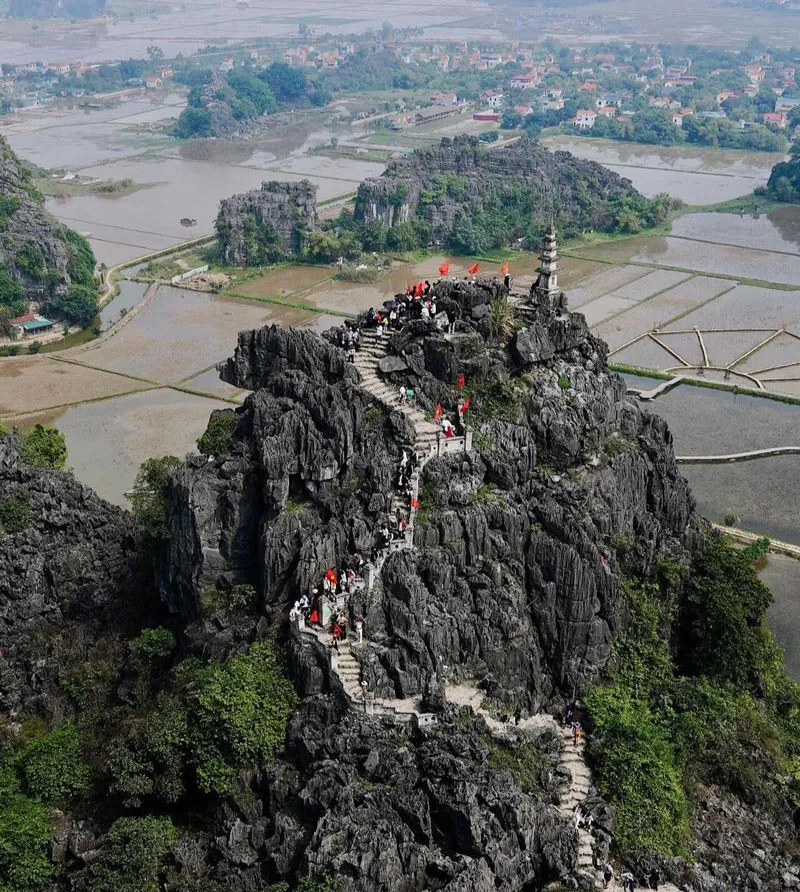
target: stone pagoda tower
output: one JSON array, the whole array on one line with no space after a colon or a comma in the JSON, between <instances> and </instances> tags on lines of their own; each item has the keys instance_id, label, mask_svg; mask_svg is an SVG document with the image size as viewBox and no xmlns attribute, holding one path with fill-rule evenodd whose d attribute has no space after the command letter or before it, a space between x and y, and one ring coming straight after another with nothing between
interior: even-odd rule
<instances>
[{"instance_id":1,"label":"stone pagoda tower","mask_svg":"<svg viewBox=\"0 0 800 892\"><path fill-rule=\"evenodd\" d=\"M531 291L531 297L534 303L541 305L547 303L555 309L563 309L565 305L565 297L558 283L558 275L559 271L558 258L557 238L554 225L552 226L545 237L540 260L540 266L537 270L538 280Z\"/></svg>"}]
</instances>

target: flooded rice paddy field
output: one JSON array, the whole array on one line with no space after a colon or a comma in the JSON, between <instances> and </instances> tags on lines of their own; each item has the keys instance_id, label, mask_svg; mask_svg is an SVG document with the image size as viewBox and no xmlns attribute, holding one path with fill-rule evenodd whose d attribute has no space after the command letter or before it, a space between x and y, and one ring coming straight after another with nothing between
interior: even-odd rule
<instances>
[{"instance_id":1,"label":"flooded rice paddy field","mask_svg":"<svg viewBox=\"0 0 800 892\"><path fill-rule=\"evenodd\" d=\"M215 409L231 408L230 403L168 389L152 389L147 391L100 402L86 403L25 418L19 426L26 427L39 422L56 425L64 434L68 450L68 465L79 479L111 503L128 507L124 494L132 488L137 471L142 462L151 457L171 454L181 457L196 450L196 441L206 428L210 413Z\"/></svg>"},{"instance_id":2,"label":"flooded rice paddy field","mask_svg":"<svg viewBox=\"0 0 800 892\"><path fill-rule=\"evenodd\" d=\"M248 141L205 141L178 143L167 135L140 128L142 124L175 120L185 103L179 96L130 93L114 108L92 109L69 108L11 116L0 129L18 155L47 168L64 168L85 177L120 180L126 178L145 188L117 198L92 195L48 199L48 208L61 220L89 237L99 261L112 265L179 244L189 238L212 233L220 199L259 187L267 179L295 182L308 178L318 186L320 202L353 193L364 178L381 174L384 165L358 159L339 159L308 155L311 150L348 135L351 130L341 122L342 106L305 113L296 121L282 121L273 130ZM188 229L181 224L182 217L197 220L196 227Z\"/></svg>"},{"instance_id":3,"label":"flooded rice paddy field","mask_svg":"<svg viewBox=\"0 0 800 892\"><path fill-rule=\"evenodd\" d=\"M665 147L565 135L546 138L543 143L551 150L567 150L579 157L599 162L632 182L644 194L651 197L663 191L691 205L710 204L735 198L751 193L758 186L765 184L773 167L782 157L773 153L694 148L682 146Z\"/></svg>"},{"instance_id":4,"label":"flooded rice paddy field","mask_svg":"<svg viewBox=\"0 0 800 892\"><path fill-rule=\"evenodd\" d=\"M0 34L0 60L18 65L40 59L48 62L85 58L94 62L146 57L146 47L155 44L170 58L180 53L187 55L212 43L222 48L230 42L267 38L296 38L301 21L324 33L343 34L380 29L387 16L387 6L377 0L330 0L324 4L311 0L289 3L272 0L252 0L247 8L240 8L231 0L221 3L204 0L185 0L180 4L163 0L152 0L147 4L148 12L159 5L164 10L157 13L90 23L39 23L35 31L29 23L13 23ZM398 0L392 6L390 18L394 28L448 26L464 18L468 10L486 10L485 4L426 3L421 0Z\"/></svg>"},{"instance_id":5,"label":"flooded rice paddy field","mask_svg":"<svg viewBox=\"0 0 800 892\"><path fill-rule=\"evenodd\" d=\"M260 327L275 322L288 326L307 322L311 315L302 311L251 301L245 301L163 286L145 309L113 336L97 346L90 345L73 356L75 362L121 374L139 377L158 384L173 384L185 380L227 358L233 352L238 331Z\"/></svg>"}]
</instances>

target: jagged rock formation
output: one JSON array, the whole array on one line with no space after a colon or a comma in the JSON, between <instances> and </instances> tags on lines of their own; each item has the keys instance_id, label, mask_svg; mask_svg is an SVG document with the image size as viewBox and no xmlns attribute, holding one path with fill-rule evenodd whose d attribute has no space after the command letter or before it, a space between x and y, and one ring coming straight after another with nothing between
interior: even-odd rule
<instances>
[{"instance_id":1,"label":"jagged rock formation","mask_svg":"<svg viewBox=\"0 0 800 892\"><path fill-rule=\"evenodd\" d=\"M390 378L414 387L420 407L431 411L437 402L455 409L457 377L462 371L475 387L476 447L471 454L430 460L422 477L423 514L415 529L416 552L392 554L383 567L382 584L362 608L370 614L370 656L362 661L366 679L378 696L411 697L420 694L443 664L459 678L485 678L508 707L536 709L597 677L625 620L614 548L615 537L633 537L651 562L662 552L683 553L696 540L692 497L676 468L667 425L626 399L623 381L606 370L606 347L590 335L582 318L545 303L530 310L531 324L516 331L506 347L489 336L487 308L498 286L493 283L460 286L440 283L440 302L454 302L462 316L459 335L451 339L424 322L413 323L392 339L391 349L408 367ZM353 551L372 552L382 514L390 508L394 474L402 445L414 437L401 413L386 413L362 386L341 350L312 333L274 328L242 333L236 355L222 370L223 379L252 390L237 423L243 447L221 463L188 463L178 475L170 502L171 545L163 563L162 590L172 607L192 616L204 587L256 579L270 609L280 609Z\"/></svg>"},{"instance_id":2,"label":"jagged rock formation","mask_svg":"<svg viewBox=\"0 0 800 892\"><path fill-rule=\"evenodd\" d=\"M282 751L237 762L232 792L209 795L191 783L195 762L177 777L185 795L125 804L114 787L62 808L51 842L52 892L84 892L88 868L101 862L109 825L119 814L169 814L181 832L151 879L174 892L261 892L331 870L345 891L539 892L553 882L588 890L597 884L592 854L604 856L614 831L614 810L599 796L581 746L572 746L553 719L539 712L597 680L629 619L620 580L623 551L646 571L665 557L690 556L703 536L691 496L677 469L665 422L641 411L606 365L606 350L554 287L507 295L499 282L436 283L437 306L457 315L454 335L420 319L390 337L387 350L368 343L357 365L349 364L336 336L271 327L241 334L235 355L222 367L223 379L254 391L235 413L236 433L228 455L189 458L171 477L166 494L168 534L157 556L159 594L170 610L179 653L143 671L136 655L141 626L166 625L132 571L131 521L123 512L105 505L66 474L36 471L20 461L17 435L0 438L0 515L10 524L0 557L0 711L11 714L4 733L22 737L19 710L71 713L50 691L83 660L105 673L104 701L92 703L95 748L141 738L144 750L127 749L145 780L170 777L186 730L171 723L197 691L198 680L269 639L281 650L302 701L290 720ZM658 869L662 889L704 892L784 892L800 883L789 821L716 788L697 790L695 863L635 852L637 880ZM412 547L391 551L373 581L349 596L354 610L367 616L366 638L332 659L322 635L306 635L284 622L290 603L358 548L369 561L383 516L396 507L395 474L402 448L430 451L428 422L420 419L440 402L451 416L466 393L471 399L471 446L430 457L422 468ZM416 704L433 720L360 710L345 677L362 679L377 697ZM261 596L258 605L234 607L223 596L236 583L251 583ZM416 410L403 412L389 396L402 385L416 390ZM595 831L576 830L570 809L578 803L593 815ZM121 765L104 753L102 785Z\"/></svg>"},{"instance_id":3,"label":"jagged rock formation","mask_svg":"<svg viewBox=\"0 0 800 892\"><path fill-rule=\"evenodd\" d=\"M126 619L147 605L136 591L136 556L131 515L102 501L67 472L40 471L26 464L20 456L21 440L14 432L0 436L0 514L7 515L13 505L14 524L2 532L0 551L0 712L15 718L22 710L49 716L57 705L54 693L71 668L79 666L97 646L100 631L112 626L116 635L124 629Z\"/></svg>"},{"instance_id":4,"label":"jagged rock formation","mask_svg":"<svg viewBox=\"0 0 800 892\"><path fill-rule=\"evenodd\" d=\"M308 233L315 229L317 220L316 202L318 187L306 179L298 183L271 181L263 183L261 189L234 196L221 202L216 227L220 240L220 247L225 264L234 265L258 265L279 256L297 253L302 249Z\"/></svg>"},{"instance_id":5,"label":"jagged rock formation","mask_svg":"<svg viewBox=\"0 0 800 892\"><path fill-rule=\"evenodd\" d=\"M426 223L432 242L448 243L459 223L472 220L484 210L524 203L525 211L520 213L521 223L539 222L546 225L552 215L558 216L561 227L578 226L585 229L606 230L614 226L609 204L615 199L640 197L630 182L597 163L580 159L567 152L550 152L537 141L524 137L509 147L487 149L476 137L444 138L440 144L391 162L380 178L366 180L359 188L355 209L356 221L392 227L418 219Z\"/></svg>"},{"instance_id":6,"label":"jagged rock formation","mask_svg":"<svg viewBox=\"0 0 800 892\"><path fill-rule=\"evenodd\" d=\"M22 297L41 298L49 294L65 292L72 283L91 284L94 262L91 250L83 238L62 225L44 209L44 200L34 186L30 172L15 155L4 138L0 137L0 273L7 272L22 286ZM7 284L0 296L0 303L13 303Z\"/></svg>"}]
</instances>

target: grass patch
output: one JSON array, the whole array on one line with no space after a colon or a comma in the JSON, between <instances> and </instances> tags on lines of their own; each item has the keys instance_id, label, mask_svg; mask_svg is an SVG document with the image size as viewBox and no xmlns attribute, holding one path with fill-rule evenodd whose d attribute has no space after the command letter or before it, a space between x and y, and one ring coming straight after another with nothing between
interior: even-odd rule
<instances>
[{"instance_id":1,"label":"grass patch","mask_svg":"<svg viewBox=\"0 0 800 892\"><path fill-rule=\"evenodd\" d=\"M518 788L530 795L541 794L545 788L544 779L549 770L549 761L536 747L528 743L507 743L491 739L488 743L488 759L490 767L494 770L510 774Z\"/></svg>"}]
</instances>

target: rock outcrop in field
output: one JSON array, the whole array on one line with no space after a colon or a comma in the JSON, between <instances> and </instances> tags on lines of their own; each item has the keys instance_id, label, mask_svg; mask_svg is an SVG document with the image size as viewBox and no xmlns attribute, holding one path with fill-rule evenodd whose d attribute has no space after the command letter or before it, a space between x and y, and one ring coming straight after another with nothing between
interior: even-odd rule
<instances>
[{"instance_id":1,"label":"rock outcrop in field","mask_svg":"<svg viewBox=\"0 0 800 892\"><path fill-rule=\"evenodd\" d=\"M309 233L315 229L317 218L316 202L318 187L306 179L298 183L271 181L263 183L261 189L234 196L222 201L216 224L222 258L226 264L256 266L299 253Z\"/></svg>"},{"instance_id":2,"label":"rock outcrop in field","mask_svg":"<svg viewBox=\"0 0 800 892\"><path fill-rule=\"evenodd\" d=\"M426 224L431 242L450 243L459 226L475 225L476 218L483 212L502 216L504 209L514 209L523 228L537 223L546 227L555 216L561 229L611 230L617 225L613 205L626 199L642 200L630 182L597 163L577 158L568 152L549 152L538 141L524 137L509 147L490 147L473 137L457 137L391 162L382 177L366 180L359 189L355 212L356 221L392 228L401 224L419 221Z\"/></svg>"}]
</instances>

